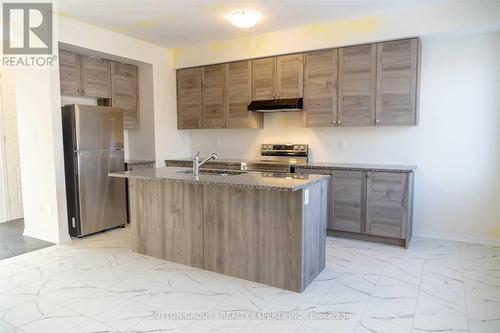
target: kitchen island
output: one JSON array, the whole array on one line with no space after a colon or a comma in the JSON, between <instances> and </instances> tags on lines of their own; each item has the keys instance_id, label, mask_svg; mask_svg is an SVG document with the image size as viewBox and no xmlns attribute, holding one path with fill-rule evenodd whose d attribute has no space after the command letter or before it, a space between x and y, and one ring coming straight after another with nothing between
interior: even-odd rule
<instances>
[{"instance_id":1,"label":"kitchen island","mask_svg":"<svg viewBox=\"0 0 500 333\"><path fill-rule=\"evenodd\" d=\"M325 232L327 221L327 196L329 176L227 171L202 171L199 177L193 176L188 168L167 167L154 169L144 169L110 174L111 177L129 178L131 213L132 245L133 251L167 260L298 292L302 292L325 267Z\"/></svg>"}]
</instances>

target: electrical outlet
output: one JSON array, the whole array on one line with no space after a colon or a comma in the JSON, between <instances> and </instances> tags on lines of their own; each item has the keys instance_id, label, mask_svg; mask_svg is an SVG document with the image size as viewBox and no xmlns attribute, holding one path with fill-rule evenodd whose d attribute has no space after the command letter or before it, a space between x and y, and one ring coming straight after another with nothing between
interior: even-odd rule
<instances>
[{"instance_id":1,"label":"electrical outlet","mask_svg":"<svg viewBox=\"0 0 500 333\"><path fill-rule=\"evenodd\" d=\"M340 150L345 150L345 148L346 144L345 139L341 139L337 140L337 149Z\"/></svg>"},{"instance_id":2,"label":"electrical outlet","mask_svg":"<svg viewBox=\"0 0 500 333\"><path fill-rule=\"evenodd\" d=\"M215 139L214 142L214 147L220 147L221 144L219 139Z\"/></svg>"}]
</instances>

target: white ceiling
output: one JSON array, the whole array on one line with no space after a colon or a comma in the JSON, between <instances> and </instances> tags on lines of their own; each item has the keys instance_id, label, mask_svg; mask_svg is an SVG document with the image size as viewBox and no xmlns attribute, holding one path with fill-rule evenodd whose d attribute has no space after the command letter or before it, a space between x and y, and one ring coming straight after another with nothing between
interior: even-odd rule
<instances>
[{"instance_id":1,"label":"white ceiling","mask_svg":"<svg viewBox=\"0 0 500 333\"><path fill-rule=\"evenodd\" d=\"M98 26L167 47L176 47L203 43L234 38L248 34L255 34L299 26L310 23L365 16L378 12L430 3L443 2L448 0L346 0L342 1L334 0L267 0L249 1L227 0L63 0L58 2L59 12L64 15ZM227 13L238 9L254 9L262 12L263 18L257 25L249 29L242 29L232 26L225 17Z\"/></svg>"}]
</instances>

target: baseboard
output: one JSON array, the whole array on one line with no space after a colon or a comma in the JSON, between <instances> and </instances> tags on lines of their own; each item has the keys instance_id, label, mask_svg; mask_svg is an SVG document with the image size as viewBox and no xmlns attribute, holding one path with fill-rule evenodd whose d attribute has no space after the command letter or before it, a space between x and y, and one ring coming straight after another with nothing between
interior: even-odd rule
<instances>
[{"instance_id":1,"label":"baseboard","mask_svg":"<svg viewBox=\"0 0 500 333\"><path fill-rule=\"evenodd\" d=\"M23 234L25 236L26 236L42 240L56 244L58 244L60 243L58 239L53 239L53 237L48 237L45 235L41 235L41 234L37 232L33 232L33 231L26 228L25 227Z\"/></svg>"},{"instance_id":2,"label":"baseboard","mask_svg":"<svg viewBox=\"0 0 500 333\"><path fill-rule=\"evenodd\" d=\"M500 246L500 240L493 239L480 237L469 236L457 234L443 233L429 231L415 230L413 232L413 236L421 237L438 239L452 241L481 244L483 245Z\"/></svg>"}]
</instances>

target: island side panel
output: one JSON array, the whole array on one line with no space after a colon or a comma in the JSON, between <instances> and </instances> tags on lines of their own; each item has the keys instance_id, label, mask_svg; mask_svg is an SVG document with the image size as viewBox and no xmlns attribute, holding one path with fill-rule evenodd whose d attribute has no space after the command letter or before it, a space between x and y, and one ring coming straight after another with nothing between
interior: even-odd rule
<instances>
[{"instance_id":1,"label":"island side panel","mask_svg":"<svg viewBox=\"0 0 500 333\"><path fill-rule=\"evenodd\" d=\"M303 260L302 271L302 285L304 289L310 284L325 267L326 235L326 229L328 217L328 178L321 181L314 183L307 187L308 192L307 197L308 204L305 204L306 200L305 190L302 190L304 206L303 211L302 242L302 256Z\"/></svg>"},{"instance_id":2,"label":"island side panel","mask_svg":"<svg viewBox=\"0 0 500 333\"><path fill-rule=\"evenodd\" d=\"M131 219L132 235L132 249L137 252L174 262L201 268L203 267L202 204L202 189L200 185L160 180L152 180L130 179L130 188Z\"/></svg>"},{"instance_id":3,"label":"island side panel","mask_svg":"<svg viewBox=\"0 0 500 333\"><path fill-rule=\"evenodd\" d=\"M302 249L301 237L302 229L302 191L291 192L287 191L261 190L208 185L203 187L204 235L204 268L216 272L262 283L281 288L296 291L302 291L301 263Z\"/></svg>"}]
</instances>

